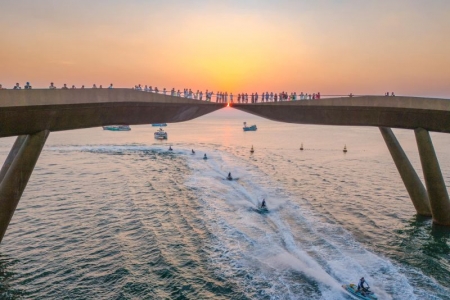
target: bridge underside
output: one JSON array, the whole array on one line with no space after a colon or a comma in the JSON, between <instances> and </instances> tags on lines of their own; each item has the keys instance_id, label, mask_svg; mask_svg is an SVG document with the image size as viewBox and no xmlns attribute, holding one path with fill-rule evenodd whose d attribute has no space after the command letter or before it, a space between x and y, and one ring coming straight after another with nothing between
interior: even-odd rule
<instances>
[{"instance_id":1,"label":"bridge underside","mask_svg":"<svg viewBox=\"0 0 450 300\"><path fill-rule=\"evenodd\" d=\"M358 97L354 98L342 98L305 101L275 102L254 104L250 105L244 104L232 104L233 108L275 121L302 124L329 125L346 126L366 126L410 129L423 128L430 131L450 133L450 101L441 99L435 99L400 97Z\"/></svg>"},{"instance_id":2,"label":"bridge underside","mask_svg":"<svg viewBox=\"0 0 450 300\"><path fill-rule=\"evenodd\" d=\"M222 108L226 105L164 95L142 92L126 89L93 89L87 90L79 89L75 90L0 90L0 137L26 135L46 130L50 132L112 125L132 125L168 122L172 123L190 120Z\"/></svg>"}]
</instances>

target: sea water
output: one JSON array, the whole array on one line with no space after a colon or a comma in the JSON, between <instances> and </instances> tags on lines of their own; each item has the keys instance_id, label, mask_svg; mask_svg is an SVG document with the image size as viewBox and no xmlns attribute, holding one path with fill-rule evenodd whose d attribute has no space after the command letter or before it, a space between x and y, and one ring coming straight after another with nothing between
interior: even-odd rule
<instances>
[{"instance_id":1,"label":"sea water","mask_svg":"<svg viewBox=\"0 0 450 300\"><path fill-rule=\"evenodd\" d=\"M109 132L99 128L51 133L0 247L0 299L353 299L340 287L364 276L381 299L450 299L450 230L432 225L430 219L418 217L378 129L370 127L344 127L289 124L270 121L227 108L192 121L167 125L168 141L156 141L153 137L154 128L149 125L133 126L131 132ZM445 181L450 184L450 135L431 133ZM417 172L423 178L413 130L394 130ZM0 139L0 160L5 159L15 139ZM242 132L243 121L259 126L257 132ZM264 198L269 212L261 212L258 207ZM233 181L225 180L229 171L233 177ZM349 151L343 154L344 144Z\"/></svg>"}]
</instances>

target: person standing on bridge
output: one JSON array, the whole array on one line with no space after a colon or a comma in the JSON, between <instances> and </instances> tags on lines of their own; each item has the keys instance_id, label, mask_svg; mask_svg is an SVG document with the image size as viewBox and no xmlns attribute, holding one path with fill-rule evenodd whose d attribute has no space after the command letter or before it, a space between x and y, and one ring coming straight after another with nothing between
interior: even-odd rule
<instances>
[{"instance_id":1,"label":"person standing on bridge","mask_svg":"<svg viewBox=\"0 0 450 300\"><path fill-rule=\"evenodd\" d=\"M0 90L5 89L7 88L3 88L1 84L0 83Z\"/></svg>"},{"instance_id":2,"label":"person standing on bridge","mask_svg":"<svg viewBox=\"0 0 450 300\"><path fill-rule=\"evenodd\" d=\"M56 87L55 87L53 82L52 81L49 87L49 89L56 89Z\"/></svg>"},{"instance_id":3,"label":"person standing on bridge","mask_svg":"<svg viewBox=\"0 0 450 300\"><path fill-rule=\"evenodd\" d=\"M109 89L113 89L113 85L112 82L108 88Z\"/></svg>"},{"instance_id":4,"label":"person standing on bridge","mask_svg":"<svg viewBox=\"0 0 450 300\"><path fill-rule=\"evenodd\" d=\"M60 89L64 89L67 90L68 88L66 84L64 83L63 87Z\"/></svg>"}]
</instances>

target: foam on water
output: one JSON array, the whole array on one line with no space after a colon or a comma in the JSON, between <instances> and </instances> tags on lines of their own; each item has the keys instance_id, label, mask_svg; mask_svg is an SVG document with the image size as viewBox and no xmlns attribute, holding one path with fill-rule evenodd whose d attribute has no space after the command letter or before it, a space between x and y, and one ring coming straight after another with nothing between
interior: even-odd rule
<instances>
[{"instance_id":1,"label":"foam on water","mask_svg":"<svg viewBox=\"0 0 450 300\"><path fill-rule=\"evenodd\" d=\"M291 294L292 299L302 298L297 289L295 295L288 292L296 285L309 282L319 290L303 296L321 297L325 299L343 299L347 298L341 287L343 283L356 282L361 276L365 276L372 288L382 299L417 298L409 281L391 261L367 250L353 239L352 235L338 225L326 223L314 214L301 196L287 195L279 185L255 166L251 166L239 158L227 153L216 151L206 163L193 157L189 157L189 164L193 171L187 184L195 188L204 208L205 217L215 224L214 233L221 249L221 256L212 258L214 263L227 264L235 267L229 267L226 272L239 273L241 269L250 270L252 278L259 277L261 281L265 281L274 288L263 290L275 299L281 295ZM267 199L270 213L266 214L258 214L255 210L263 197ZM244 284L255 285L255 280L248 281L237 282L243 290L250 289ZM230 181L223 180L229 171L240 180ZM230 261L218 262L225 257Z\"/></svg>"}]
</instances>

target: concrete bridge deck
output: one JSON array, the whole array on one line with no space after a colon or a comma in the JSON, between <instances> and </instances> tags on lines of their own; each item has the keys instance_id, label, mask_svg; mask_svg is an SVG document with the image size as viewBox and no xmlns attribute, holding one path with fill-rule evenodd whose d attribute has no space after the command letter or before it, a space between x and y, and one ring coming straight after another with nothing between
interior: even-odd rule
<instances>
[{"instance_id":1,"label":"concrete bridge deck","mask_svg":"<svg viewBox=\"0 0 450 300\"><path fill-rule=\"evenodd\" d=\"M232 107L259 116L276 121L303 124L332 125L369 126L411 129L422 128L431 131L450 133L450 100L441 99L410 97L363 96L359 97L334 98L315 100L304 100L284 102L275 102L251 104L233 104Z\"/></svg>"},{"instance_id":2,"label":"concrete bridge deck","mask_svg":"<svg viewBox=\"0 0 450 300\"><path fill-rule=\"evenodd\" d=\"M100 89L52 90L46 89L44 90L0 90L0 137L14 136L34 133L46 130L50 132L112 125L130 125L160 123L172 123L190 120L217 110L227 105L159 94L149 93L127 89Z\"/></svg>"},{"instance_id":3,"label":"concrete bridge deck","mask_svg":"<svg viewBox=\"0 0 450 300\"><path fill-rule=\"evenodd\" d=\"M222 108L226 105L222 103L209 102L127 89L97 89L55 90L44 89L40 90L0 90L0 137L13 136L38 132L43 130L56 131L76 129L118 124L130 125L186 121ZM248 104L231 104L234 108L269 119L283 122L305 124L331 125L370 126L409 129L423 128L429 131L433 131L450 133L450 100L441 99L410 97L363 96L359 97L334 98L315 100L305 100Z\"/></svg>"}]
</instances>

